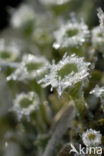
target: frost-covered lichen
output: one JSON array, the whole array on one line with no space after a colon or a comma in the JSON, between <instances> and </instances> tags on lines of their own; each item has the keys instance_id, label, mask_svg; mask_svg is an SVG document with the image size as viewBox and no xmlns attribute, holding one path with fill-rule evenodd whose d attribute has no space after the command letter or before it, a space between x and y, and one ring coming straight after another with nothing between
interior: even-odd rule
<instances>
[{"instance_id":1,"label":"frost-covered lichen","mask_svg":"<svg viewBox=\"0 0 104 156\"><path fill-rule=\"evenodd\" d=\"M103 52L104 50L104 13L101 8L98 8L97 12L98 11L97 15L98 15L100 25L92 29L92 44L95 49L100 51Z\"/></svg>"},{"instance_id":2,"label":"frost-covered lichen","mask_svg":"<svg viewBox=\"0 0 104 156\"><path fill-rule=\"evenodd\" d=\"M92 45L95 49L100 51L103 52L104 50L104 40L103 33L101 31L100 26L98 26L92 29Z\"/></svg>"},{"instance_id":3,"label":"frost-covered lichen","mask_svg":"<svg viewBox=\"0 0 104 156\"><path fill-rule=\"evenodd\" d=\"M59 96L61 96L63 92L66 88L71 87L78 82L83 80L84 79L89 75L88 71L88 69L89 71L88 66L91 64L87 62L84 62L83 58L80 58L73 54L74 55L68 56L65 54L62 59L58 64L55 64L53 60L53 64L49 66L49 72L43 79L39 80L39 83L43 83L42 86L45 87L49 85L51 85L51 89L54 88L56 88L58 92Z\"/></svg>"},{"instance_id":4,"label":"frost-covered lichen","mask_svg":"<svg viewBox=\"0 0 104 156\"><path fill-rule=\"evenodd\" d=\"M27 79L31 80L29 79L34 79L39 76L43 73L45 72L45 66L48 65L48 61L43 57L41 57L35 56L31 54L26 54L28 55L24 55L22 59L22 61L14 72L15 73L12 73L9 77L8 75L7 80L12 80L10 79L22 81Z\"/></svg>"},{"instance_id":5,"label":"frost-covered lichen","mask_svg":"<svg viewBox=\"0 0 104 156\"><path fill-rule=\"evenodd\" d=\"M35 19L35 14L34 10L31 6L24 4L25 5L21 5L21 6L17 11L13 13L13 15L11 19L11 25L15 28L19 28L26 33L31 33L34 27Z\"/></svg>"},{"instance_id":6,"label":"frost-covered lichen","mask_svg":"<svg viewBox=\"0 0 104 156\"><path fill-rule=\"evenodd\" d=\"M104 85L103 87L99 87L97 84L94 89L91 91L90 90L90 94L94 94L95 96L100 98L101 102L101 107L104 112Z\"/></svg>"},{"instance_id":7,"label":"frost-covered lichen","mask_svg":"<svg viewBox=\"0 0 104 156\"><path fill-rule=\"evenodd\" d=\"M83 21L79 23L77 22L73 22L69 21L68 23L61 25L61 26L55 33L54 31L54 36L56 41L53 43L53 47L56 49L64 48L69 47L81 45L88 40L89 34L88 28Z\"/></svg>"},{"instance_id":8,"label":"frost-covered lichen","mask_svg":"<svg viewBox=\"0 0 104 156\"><path fill-rule=\"evenodd\" d=\"M100 133L100 131L97 131L92 129L88 129L87 131L82 134L82 138L83 142L86 146L97 146L101 144L101 140L102 136Z\"/></svg>"},{"instance_id":9,"label":"frost-covered lichen","mask_svg":"<svg viewBox=\"0 0 104 156\"><path fill-rule=\"evenodd\" d=\"M0 39L0 64L7 64L11 62L16 61L16 60L19 56L20 52L20 49L17 44L13 41L9 41L4 39Z\"/></svg>"},{"instance_id":10,"label":"frost-covered lichen","mask_svg":"<svg viewBox=\"0 0 104 156\"><path fill-rule=\"evenodd\" d=\"M19 0L22 3L13 9L9 2L4 14L10 13L10 18L0 18L0 97L0 155L11 156L16 156L15 153L19 156L67 156L72 155L77 156L81 155L85 156L100 156L104 154L96 154L97 150L100 146L99 153L103 152L104 136L104 14L101 0L81 0ZM9 22L6 29L1 30L1 28L7 21ZM18 146L14 149L15 141ZM9 144L12 140L12 144L10 148ZM99 7L102 7L102 9L95 10ZM14 0L14 5L18 2ZM1 17L3 10L1 10Z\"/></svg>"},{"instance_id":11,"label":"frost-covered lichen","mask_svg":"<svg viewBox=\"0 0 104 156\"><path fill-rule=\"evenodd\" d=\"M24 93L18 94L14 100L12 108L10 110L16 113L18 120L19 120L24 116L26 116L28 120L29 118L29 116L33 111L38 109L39 107L39 100L38 95L34 92L30 92L28 93Z\"/></svg>"},{"instance_id":12,"label":"frost-covered lichen","mask_svg":"<svg viewBox=\"0 0 104 156\"><path fill-rule=\"evenodd\" d=\"M90 94L94 94L96 97L100 97L102 93L103 95L104 93L104 87L99 87L97 84L96 86L91 92L90 90Z\"/></svg>"},{"instance_id":13,"label":"frost-covered lichen","mask_svg":"<svg viewBox=\"0 0 104 156\"><path fill-rule=\"evenodd\" d=\"M102 9L100 8L99 7L97 11L99 12L97 14L99 19L100 27L102 33L104 36L104 13Z\"/></svg>"}]
</instances>

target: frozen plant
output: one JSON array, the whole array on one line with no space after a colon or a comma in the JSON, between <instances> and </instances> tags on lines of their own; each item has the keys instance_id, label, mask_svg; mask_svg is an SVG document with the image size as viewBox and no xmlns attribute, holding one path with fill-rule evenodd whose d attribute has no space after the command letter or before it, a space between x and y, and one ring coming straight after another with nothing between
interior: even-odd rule
<instances>
[{"instance_id":1,"label":"frozen plant","mask_svg":"<svg viewBox=\"0 0 104 156\"><path fill-rule=\"evenodd\" d=\"M76 20L76 22L72 22L70 21L67 23L60 26L62 27L58 28L60 29L54 32L54 37L56 41L53 43L53 47L56 49L66 48L72 46L70 47L81 45L88 40L89 35L89 31L87 25L85 25L85 24L82 20L79 24Z\"/></svg>"},{"instance_id":2,"label":"frozen plant","mask_svg":"<svg viewBox=\"0 0 104 156\"><path fill-rule=\"evenodd\" d=\"M8 63L16 61L16 60L19 56L20 52L20 48L18 46L15 42L6 40L4 39L0 39L0 64L3 65L8 64Z\"/></svg>"},{"instance_id":3,"label":"frozen plant","mask_svg":"<svg viewBox=\"0 0 104 156\"><path fill-rule=\"evenodd\" d=\"M104 13L102 9L100 8L99 7L97 11L99 12L97 14L99 19L100 27L102 33L104 36Z\"/></svg>"},{"instance_id":4,"label":"frozen plant","mask_svg":"<svg viewBox=\"0 0 104 156\"><path fill-rule=\"evenodd\" d=\"M11 11L10 21L7 19L10 24L0 32L1 39L0 40L0 139L0 156L6 154L11 156L15 156L15 147L12 151L9 144L12 141L20 146L20 153L16 152L18 156L33 156L48 156L89 155L88 151L101 147L103 150L104 136L104 58L104 13L101 8L99 8L96 13L95 11L97 7L101 6L102 2L87 0L27 0L22 3L13 9L10 6L6 11ZM70 153L73 149L74 146L78 153ZM97 27L96 14L98 15L98 25ZM94 151L91 151L90 155L94 155ZM3 18L4 23L0 23L4 25L5 19ZM11 153L7 152L11 149Z\"/></svg>"},{"instance_id":5,"label":"frozen plant","mask_svg":"<svg viewBox=\"0 0 104 156\"><path fill-rule=\"evenodd\" d=\"M103 95L104 93L104 87L99 87L97 84L96 86L91 92L90 90L90 94L94 94L96 97L100 97L102 93Z\"/></svg>"},{"instance_id":6,"label":"frozen plant","mask_svg":"<svg viewBox=\"0 0 104 156\"><path fill-rule=\"evenodd\" d=\"M104 40L103 33L101 31L100 26L98 26L92 29L92 45L95 49L100 51L103 52L104 50Z\"/></svg>"},{"instance_id":7,"label":"frozen plant","mask_svg":"<svg viewBox=\"0 0 104 156\"><path fill-rule=\"evenodd\" d=\"M33 111L38 109L39 107L39 100L38 95L34 92L30 92L28 93L20 93L19 96L18 94L14 100L13 105L13 106L10 110L16 113L18 120L19 120L24 116L28 117L26 118L29 119L29 116Z\"/></svg>"},{"instance_id":8,"label":"frozen plant","mask_svg":"<svg viewBox=\"0 0 104 156\"><path fill-rule=\"evenodd\" d=\"M11 25L15 28L19 28L23 30L24 31L28 32L30 30L31 32L34 26L35 17L35 13L31 6L24 4L25 5L21 5L21 7L15 12L14 13L11 20Z\"/></svg>"},{"instance_id":9,"label":"frozen plant","mask_svg":"<svg viewBox=\"0 0 104 156\"><path fill-rule=\"evenodd\" d=\"M102 108L104 112L104 87L99 87L97 84L96 86L91 92L90 90L90 94L94 94L95 96L100 98L101 102L102 106L101 104L101 108Z\"/></svg>"},{"instance_id":10,"label":"frozen plant","mask_svg":"<svg viewBox=\"0 0 104 156\"><path fill-rule=\"evenodd\" d=\"M83 142L86 146L97 146L101 144L101 140L102 136L100 133L100 131L97 131L92 129L88 129L87 131L82 134L82 138Z\"/></svg>"},{"instance_id":11,"label":"frozen plant","mask_svg":"<svg viewBox=\"0 0 104 156\"><path fill-rule=\"evenodd\" d=\"M45 72L45 66L48 65L48 61L43 57L41 57L35 56L31 54L27 54L23 56L22 61L14 72L15 73L12 73L9 77L8 75L7 80L11 80L11 79L16 80L23 81L21 80L25 81L23 80L28 79L30 80L36 78L41 75L41 74Z\"/></svg>"},{"instance_id":12,"label":"frozen plant","mask_svg":"<svg viewBox=\"0 0 104 156\"><path fill-rule=\"evenodd\" d=\"M62 59L58 64L55 64L53 60L53 64L49 66L49 72L46 76L37 82L42 83L42 87L46 87L50 85L51 85L51 91L54 88L56 88L59 95L60 96L61 96L63 92L66 88L71 87L78 82L82 81L83 80L89 75L88 70L89 70L88 67L90 64L89 62L84 62L83 58L80 58L73 54L74 55L68 56L66 55L68 54L65 54Z\"/></svg>"},{"instance_id":13,"label":"frozen plant","mask_svg":"<svg viewBox=\"0 0 104 156\"><path fill-rule=\"evenodd\" d=\"M97 12L98 11L97 15L98 15L100 25L92 29L92 44L94 48L101 51L102 53L104 50L104 13L101 8L98 8Z\"/></svg>"}]
</instances>

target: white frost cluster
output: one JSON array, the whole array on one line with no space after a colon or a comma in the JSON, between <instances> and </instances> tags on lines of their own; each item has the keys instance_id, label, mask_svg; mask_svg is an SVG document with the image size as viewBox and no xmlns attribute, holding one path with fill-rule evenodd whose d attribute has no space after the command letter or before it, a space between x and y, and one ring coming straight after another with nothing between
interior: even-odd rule
<instances>
[{"instance_id":1,"label":"white frost cluster","mask_svg":"<svg viewBox=\"0 0 104 156\"><path fill-rule=\"evenodd\" d=\"M48 65L48 61L43 57L41 57L35 56L31 54L27 54L23 56L22 61L14 72L15 73L12 73L9 77L8 75L7 80L11 80L11 79L16 80L23 81L21 80L29 79L33 79L39 76L43 73L44 73L45 69L45 66Z\"/></svg>"},{"instance_id":2,"label":"white frost cluster","mask_svg":"<svg viewBox=\"0 0 104 156\"><path fill-rule=\"evenodd\" d=\"M41 0L41 2L47 5L61 5L66 3L71 0Z\"/></svg>"},{"instance_id":3,"label":"white frost cluster","mask_svg":"<svg viewBox=\"0 0 104 156\"><path fill-rule=\"evenodd\" d=\"M100 25L100 29L104 36L104 13L102 9L101 8L97 8L99 9L96 11L98 11L97 15L98 15Z\"/></svg>"},{"instance_id":4,"label":"white frost cluster","mask_svg":"<svg viewBox=\"0 0 104 156\"><path fill-rule=\"evenodd\" d=\"M93 130L94 129L90 129L88 130L82 134L82 138L83 142L86 146L97 146L101 144L101 140L102 136L99 131Z\"/></svg>"},{"instance_id":5,"label":"white frost cluster","mask_svg":"<svg viewBox=\"0 0 104 156\"><path fill-rule=\"evenodd\" d=\"M29 6L24 4L25 5L23 5L15 12L14 13L11 20L11 24L15 27L18 28L22 26L26 26L24 25L27 24L29 22L34 21L34 16L35 18L33 9Z\"/></svg>"},{"instance_id":6,"label":"white frost cluster","mask_svg":"<svg viewBox=\"0 0 104 156\"><path fill-rule=\"evenodd\" d=\"M39 83L43 83L42 86L42 87L46 87L50 85L52 86L51 91L54 88L56 88L59 95L60 96L62 95L63 91L67 88L72 86L78 82L84 79L89 75L88 70L88 65L89 67L90 63L86 62L83 61L83 58L80 58L73 54L74 55L68 56L65 54L62 59L58 64L55 64L53 60L53 64L49 66L49 72L43 79L39 80ZM68 67L71 71L65 75L65 73L60 74L58 74L62 72L60 71L63 70L67 65ZM75 64L76 71L74 71L74 66Z\"/></svg>"},{"instance_id":7,"label":"white frost cluster","mask_svg":"<svg viewBox=\"0 0 104 156\"><path fill-rule=\"evenodd\" d=\"M16 43L12 41L9 41L4 39L0 39L0 64L3 64L15 61L18 57L20 53L20 49Z\"/></svg>"},{"instance_id":8,"label":"white frost cluster","mask_svg":"<svg viewBox=\"0 0 104 156\"><path fill-rule=\"evenodd\" d=\"M28 92L30 93L25 94L27 93L22 93L16 96L15 100L14 98L13 106L10 110L15 112L18 118L19 121L23 116L24 116L28 117L26 118L29 119L29 116L33 111L38 109L39 105L39 100L38 95L34 92Z\"/></svg>"},{"instance_id":9,"label":"white frost cluster","mask_svg":"<svg viewBox=\"0 0 104 156\"><path fill-rule=\"evenodd\" d=\"M104 87L99 87L97 84L96 86L91 92L90 90L90 94L94 94L96 97L100 97L103 93L104 95Z\"/></svg>"},{"instance_id":10,"label":"white frost cluster","mask_svg":"<svg viewBox=\"0 0 104 156\"><path fill-rule=\"evenodd\" d=\"M54 33L54 37L56 41L53 43L53 47L56 49L64 48L72 46L82 45L86 40L88 40L89 35L89 31L87 25L84 25L86 24L82 21L81 23L75 22L73 22L69 21L69 22L64 25L63 25L55 32Z\"/></svg>"},{"instance_id":11,"label":"white frost cluster","mask_svg":"<svg viewBox=\"0 0 104 156\"><path fill-rule=\"evenodd\" d=\"M95 27L92 31L92 43L94 48L99 50L104 51L104 37L102 32L101 31L99 26Z\"/></svg>"},{"instance_id":12,"label":"white frost cluster","mask_svg":"<svg viewBox=\"0 0 104 156\"><path fill-rule=\"evenodd\" d=\"M101 107L104 112L104 87L99 87L97 84L96 86L91 92L90 90L90 94L94 94L95 96L100 98L101 102L102 106L101 104Z\"/></svg>"}]
</instances>

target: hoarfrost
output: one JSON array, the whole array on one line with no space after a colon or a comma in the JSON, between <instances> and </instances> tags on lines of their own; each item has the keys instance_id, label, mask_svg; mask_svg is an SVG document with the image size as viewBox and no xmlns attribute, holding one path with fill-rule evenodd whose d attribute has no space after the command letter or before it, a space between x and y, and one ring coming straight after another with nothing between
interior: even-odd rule
<instances>
[{"instance_id":1,"label":"hoarfrost","mask_svg":"<svg viewBox=\"0 0 104 156\"><path fill-rule=\"evenodd\" d=\"M15 27L18 28L26 24L27 22L34 21L34 16L35 18L34 13L34 11L30 6L26 5L22 5L13 15L11 20L11 24Z\"/></svg>"},{"instance_id":2,"label":"hoarfrost","mask_svg":"<svg viewBox=\"0 0 104 156\"><path fill-rule=\"evenodd\" d=\"M46 87L50 85L53 87L51 88L56 88L58 92L59 96L61 96L64 90L67 88L72 86L78 82L81 81L86 78L89 74L88 69L89 71L88 66L91 64L87 62L85 62L84 63L83 58L80 58L73 54L74 55L68 56L65 54L62 59L58 64L55 64L54 60L52 64L49 68L50 71L49 74L45 75L45 77L38 81L39 85L41 82L42 84L43 82L42 87ZM66 73L65 73L65 69L63 68L67 68L66 72L67 72L67 69L68 69L68 73L67 73Z\"/></svg>"},{"instance_id":3,"label":"hoarfrost","mask_svg":"<svg viewBox=\"0 0 104 156\"><path fill-rule=\"evenodd\" d=\"M16 43L12 41L9 41L4 39L0 39L0 64L3 65L9 64L11 62L15 61L18 57L20 53L20 49Z\"/></svg>"},{"instance_id":4,"label":"hoarfrost","mask_svg":"<svg viewBox=\"0 0 104 156\"><path fill-rule=\"evenodd\" d=\"M88 129L87 131L82 134L82 138L83 142L86 146L93 146L91 145L96 146L100 144L101 144L101 140L102 136L99 131L94 130L92 129Z\"/></svg>"},{"instance_id":5,"label":"hoarfrost","mask_svg":"<svg viewBox=\"0 0 104 156\"><path fill-rule=\"evenodd\" d=\"M72 46L82 45L82 43L84 43L87 39L88 41L89 33L88 28L83 21L80 23L76 22L72 22L70 21L64 25L60 25L62 26L55 32L54 31L54 36L56 41L53 43L53 47L56 49L69 47Z\"/></svg>"},{"instance_id":6,"label":"hoarfrost","mask_svg":"<svg viewBox=\"0 0 104 156\"><path fill-rule=\"evenodd\" d=\"M100 25L100 29L104 36L104 13L102 9L100 8L98 8L97 11L98 11L97 15L98 15Z\"/></svg>"},{"instance_id":7,"label":"hoarfrost","mask_svg":"<svg viewBox=\"0 0 104 156\"><path fill-rule=\"evenodd\" d=\"M28 117L26 118L29 119L29 116L31 113L32 112L35 110L37 110L39 106L39 100L38 95L34 92L28 92L30 93L25 94L27 93L22 93L16 96L15 100L14 98L13 106L10 110L10 111L14 111L16 113L18 120L21 120L22 116L26 115L24 116Z\"/></svg>"},{"instance_id":8,"label":"hoarfrost","mask_svg":"<svg viewBox=\"0 0 104 156\"><path fill-rule=\"evenodd\" d=\"M7 80L12 80L10 79L22 81L23 80L28 79L32 79L37 78L35 77L42 75L40 74L44 73L46 64L48 67L48 61L43 57L41 57L35 56L31 54L28 54L23 56L22 61L14 72L15 73L12 73L9 77L8 75Z\"/></svg>"},{"instance_id":9,"label":"hoarfrost","mask_svg":"<svg viewBox=\"0 0 104 156\"><path fill-rule=\"evenodd\" d=\"M104 93L104 87L99 87L97 84L96 86L91 92L90 90L90 94L94 94L96 97L100 97L102 93L103 95Z\"/></svg>"}]
</instances>

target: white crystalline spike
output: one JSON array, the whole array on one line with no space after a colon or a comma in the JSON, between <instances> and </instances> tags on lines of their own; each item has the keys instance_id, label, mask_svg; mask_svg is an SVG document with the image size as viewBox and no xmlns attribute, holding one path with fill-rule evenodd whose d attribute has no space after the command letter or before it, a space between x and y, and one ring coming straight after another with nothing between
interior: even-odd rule
<instances>
[{"instance_id":1,"label":"white crystalline spike","mask_svg":"<svg viewBox=\"0 0 104 156\"><path fill-rule=\"evenodd\" d=\"M94 94L96 97L100 97L102 93L103 95L104 91L104 87L102 87L100 88L97 84L96 86L91 92L90 90L90 94Z\"/></svg>"},{"instance_id":2,"label":"white crystalline spike","mask_svg":"<svg viewBox=\"0 0 104 156\"><path fill-rule=\"evenodd\" d=\"M54 43L53 46L55 49L59 49L60 45L56 43Z\"/></svg>"},{"instance_id":3,"label":"white crystalline spike","mask_svg":"<svg viewBox=\"0 0 104 156\"><path fill-rule=\"evenodd\" d=\"M97 9L98 13L97 13L99 20L101 32L103 33L104 36L104 13L102 9L100 8Z\"/></svg>"},{"instance_id":4,"label":"white crystalline spike","mask_svg":"<svg viewBox=\"0 0 104 156\"><path fill-rule=\"evenodd\" d=\"M51 87L50 91L52 92L53 91L53 87Z\"/></svg>"},{"instance_id":5,"label":"white crystalline spike","mask_svg":"<svg viewBox=\"0 0 104 156\"><path fill-rule=\"evenodd\" d=\"M80 58L75 55L68 56L65 54L62 59L58 64L52 63L49 73L46 75L45 76L45 77L38 81L39 84L42 83L42 87L46 87L50 85L54 88L56 88L59 95L60 96L62 95L63 91L67 88L72 86L78 82L83 80L84 79L89 75L88 70L89 70L88 67L90 64L91 63L85 62L84 63L83 58ZM61 79L61 75L58 75L58 71L59 71L66 65L70 65L68 66L75 64L78 71L76 71L76 72L72 70L71 73L70 73L62 78Z\"/></svg>"}]
</instances>

